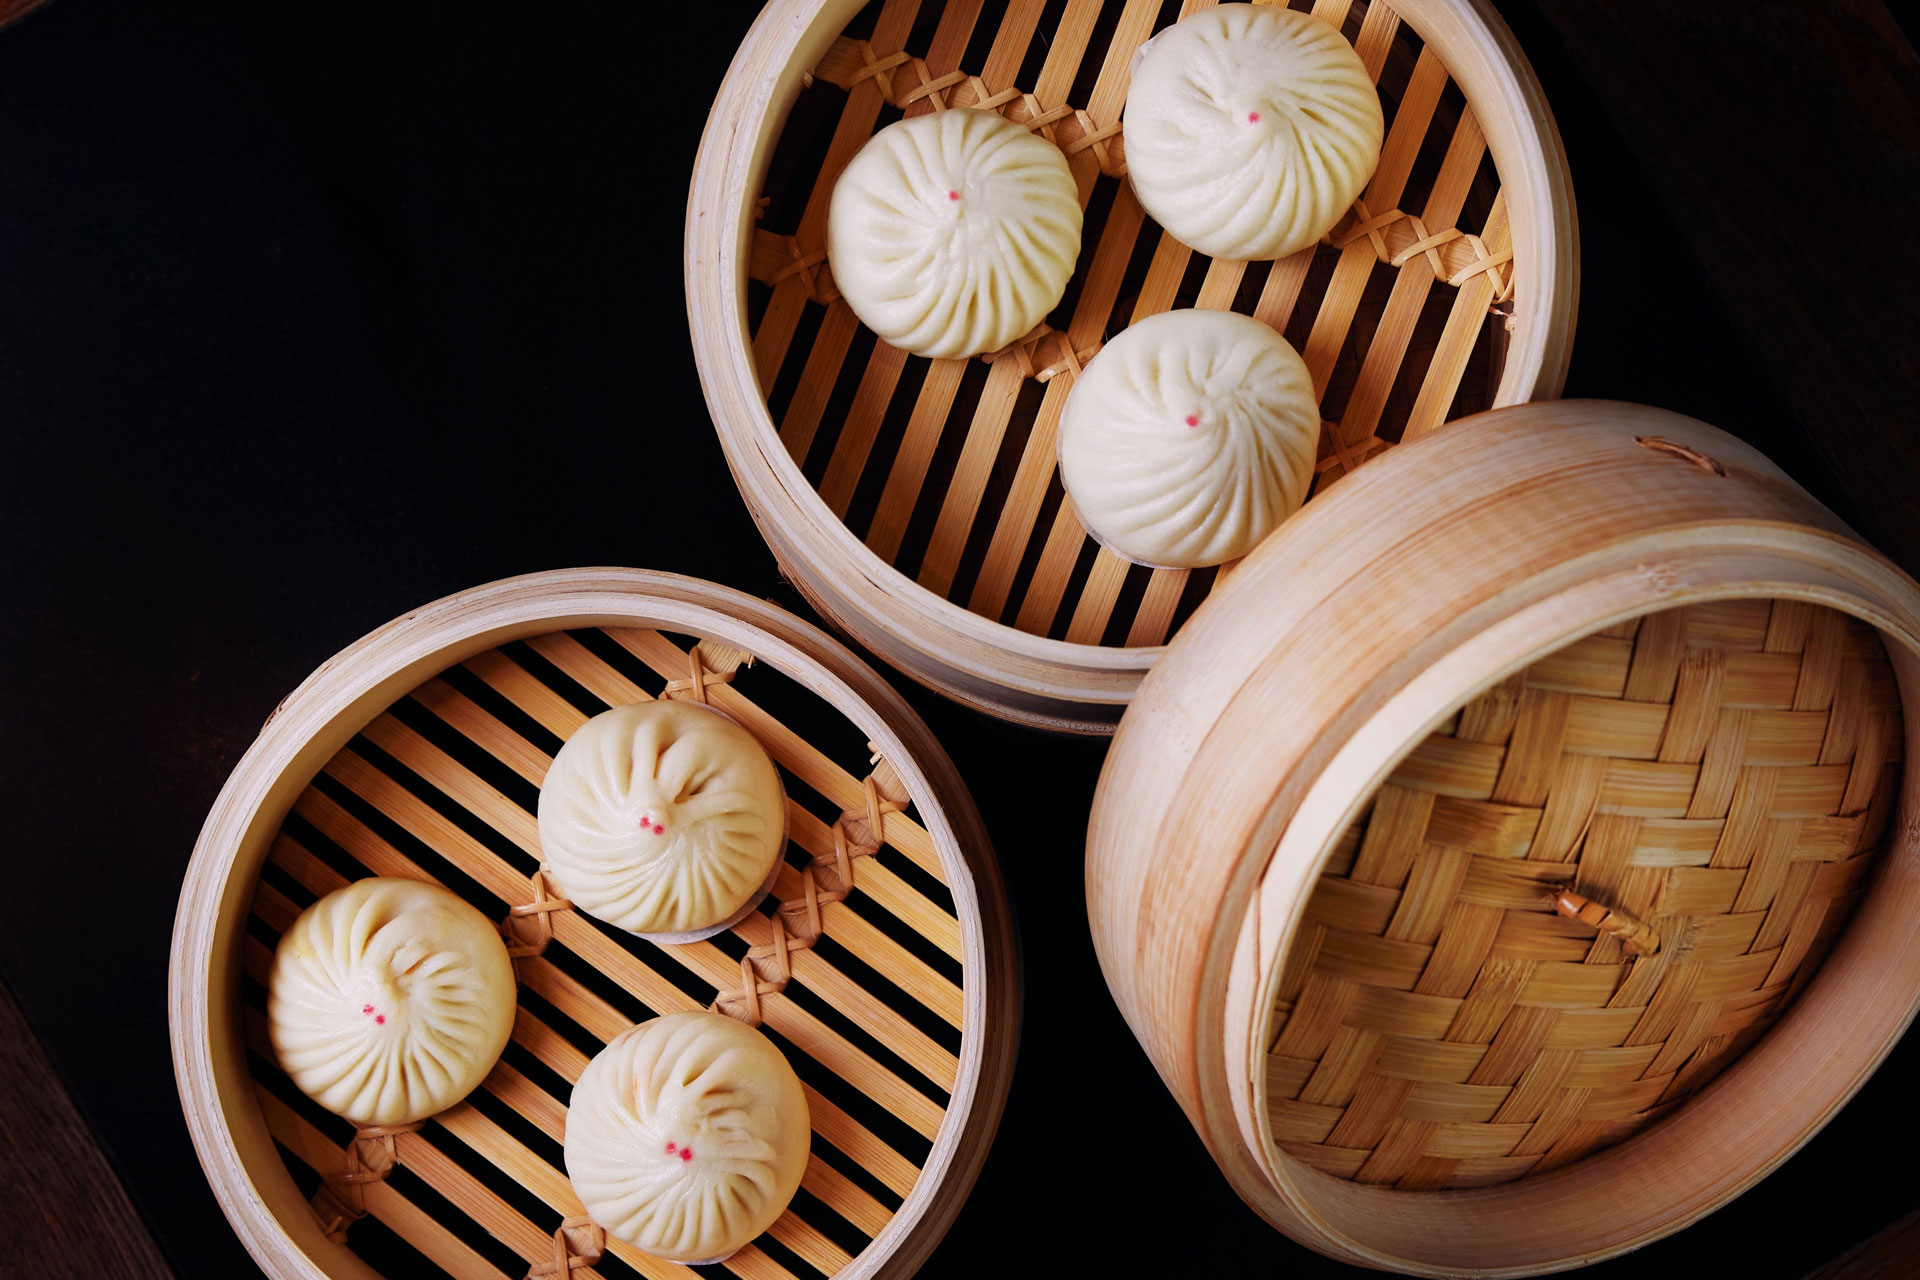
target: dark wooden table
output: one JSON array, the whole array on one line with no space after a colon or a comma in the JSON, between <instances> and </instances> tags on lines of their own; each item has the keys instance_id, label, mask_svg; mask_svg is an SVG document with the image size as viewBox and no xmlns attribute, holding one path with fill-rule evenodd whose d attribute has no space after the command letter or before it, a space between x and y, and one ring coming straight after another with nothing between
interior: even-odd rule
<instances>
[{"instance_id":1,"label":"dark wooden table","mask_svg":"<svg viewBox=\"0 0 1920 1280\"><path fill-rule=\"evenodd\" d=\"M695 383L680 312L679 249L685 179L710 96L756 5L724 0L663 20L664 5L259 4L253 0L59 0L0 32L0 707L9 890L0 965L0 1275L229 1277L252 1270L202 1180L173 1094L163 996L173 900L200 818L253 732L284 693L330 653L386 619L464 585L535 568L605 562L674 567L798 604L736 502ZM1583 233L1584 291L1569 394L1645 400L1711 420L1757 443L1910 570L1920 571L1920 283L1912 209L1920 197L1920 78L1908 33L1878 2L1512 0L1502 5L1554 102L1573 167ZM1024 1053L999 1144L930 1272L1355 1275L1272 1234L1229 1193L1104 997L1081 912L1080 838L1101 748L1011 729L906 688L971 780L1016 895L1028 962ZM1704 1223L1589 1275L1920 1275L1920 1194L1898 1157L1920 1145L1910 1093L1920 1042L1911 1035L1854 1103L1778 1173ZM1138 1158L1131 1168L1077 1168L1072 1159L1089 1123ZM672 474L672 501L638 512L623 500L623 476ZM1039 1223L1058 1253L1008 1258L1008 1232Z\"/></svg>"}]
</instances>

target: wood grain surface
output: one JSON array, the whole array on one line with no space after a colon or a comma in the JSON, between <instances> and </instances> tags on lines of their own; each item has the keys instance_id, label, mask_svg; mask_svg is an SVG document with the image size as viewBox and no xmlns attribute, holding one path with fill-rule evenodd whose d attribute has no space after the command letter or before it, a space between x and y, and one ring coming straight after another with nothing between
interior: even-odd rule
<instances>
[{"instance_id":1,"label":"wood grain surface","mask_svg":"<svg viewBox=\"0 0 1920 1280\"><path fill-rule=\"evenodd\" d=\"M128 1280L167 1280L172 1274L6 988L0 984L0 1151L0 1245L6 1250L0 1272L16 1280L91 1280L95 1277L124 1277Z\"/></svg>"}]
</instances>

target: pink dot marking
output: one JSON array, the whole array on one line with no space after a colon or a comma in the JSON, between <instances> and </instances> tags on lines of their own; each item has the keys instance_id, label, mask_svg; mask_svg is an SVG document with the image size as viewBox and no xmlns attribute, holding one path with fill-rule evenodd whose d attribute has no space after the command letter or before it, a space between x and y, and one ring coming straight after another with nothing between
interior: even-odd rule
<instances>
[{"instance_id":1,"label":"pink dot marking","mask_svg":"<svg viewBox=\"0 0 1920 1280\"><path fill-rule=\"evenodd\" d=\"M1185 419L1186 425L1191 428L1199 425L1200 420L1197 414L1188 414Z\"/></svg>"},{"instance_id":2,"label":"pink dot marking","mask_svg":"<svg viewBox=\"0 0 1920 1280\"><path fill-rule=\"evenodd\" d=\"M658 835L664 834L664 825L656 824L652 827L653 834Z\"/></svg>"},{"instance_id":3,"label":"pink dot marking","mask_svg":"<svg viewBox=\"0 0 1920 1280\"><path fill-rule=\"evenodd\" d=\"M693 1154L690 1148L682 1148L680 1152L680 1157L683 1162L689 1162L693 1158Z\"/></svg>"},{"instance_id":4,"label":"pink dot marking","mask_svg":"<svg viewBox=\"0 0 1920 1280\"><path fill-rule=\"evenodd\" d=\"M669 1154L675 1153L677 1149L676 1143L670 1141L665 1144L665 1151Z\"/></svg>"},{"instance_id":5,"label":"pink dot marking","mask_svg":"<svg viewBox=\"0 0 1920 1280\"><path fill-rule=\"evenodd\" d=\"M1258 112L1249 112L1248 117L1248 122L1257 124L1260 120L1260 116Z\"/></svg>"},{"instance_id":6,"label":"pink dot marking","mask_svg":"<svg viewBox=\"0 0 1920 1280\"><path fill-rule=\"evenodd\" d=\"M373 1005L369 1003L363 1007L362 1013L369 1015L373 1013L374 1009Z\"/></svg>"},{"instance_id":7,"label":"pink dot marking","mask_svg":"<svg viewBox=\"0 0 1920 1280\"><path fill-rule=\"evenodd\" d=\"M960 193L956 190L950 190L948 193L948 197L950 201L958 201L961 197Z\"/></svg>"},{"instance_id":8,"label":"pink dot marking","mask_svg":"<svg viewBox=\"0 0 1920 1280\"><path fill-rule=\"evenodd\" d=\"M383 1025L385 1021L384 1014L376 1015L375 1020L377 1025Z\"/></svg>"}]
</instances>

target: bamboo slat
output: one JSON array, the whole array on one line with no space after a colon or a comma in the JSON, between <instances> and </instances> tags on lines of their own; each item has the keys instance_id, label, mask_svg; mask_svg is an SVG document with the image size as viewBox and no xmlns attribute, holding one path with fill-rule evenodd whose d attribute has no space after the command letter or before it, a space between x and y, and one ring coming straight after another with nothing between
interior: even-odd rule
<instances>
[{"instance_id":1,"label":"bamboo slat","mask_svg":"<svg viewBox=\"0 0 1920 1280\"><path fill-rule=\"evenodd\" d=\"M1175 306L1239 309L1294 335L1325 399L1318 494L1361 463L1465 410L1556 393L1564 372L1576 290L1571 203L1557 141L1529 72L1496 17L1476 0L1315 0L1311 13L1346 33L1381 88L1389 125L1379 169L1364 196L1321 245L1274 264L1201 260L1143 216L1126 181L1123 113L1134 51L1167 22L1209 6L1200 0L1172 8L1155 0L952 0L930 26L903 0L868 6L857 36L844 31L860 0L775 0L738 56L696 170L688 247L690 309L711 405L751 509L803 592L879 654L935 688L1000 715L1053 727L1105 732L1168 636L1211 589L1217 576L1137 567L1092 544L1061 494L1054 464L1058 419L1079 369L1120 326ZM968 361L925 361L876 341L863 349L824 255L824 208L835 177L864 138L894 117L905 113L990 108L1053 140L1065 153L1089 216L1080 274L1059 314L975 370ZM809 126L785 138L772 129L798 92ZM832 131L824 159L795 162L819 131ZM855 385L844 412L829 412L836 387ZM1510 171L1527 186L1503 193L1499 176ZM742 298L751 342L740 347Z\"/></svg>"},{"instance_id":2,"label":"bamboo slat","mask_svg":"<svg viewBox=\"0 0 1920 1280\"><path fill-rule=\"evenodd\" d=\"M228 788L261 803L249 825L268 872L240 871L242 838L217 807L201 849L224 849L232 879L190 876L183 904L208 891L246 913L228 978L184 985L176 949L175 1032L188 1110L217 1190L248 1189L226 1205L244 1239L274 1274L364 1278L372 1273L353 1251L353 1220L376 1217L429 1264L461 1278L501 1274L486 1250L503 1247L536 1274L692 1276L691 1269L647 1257L587 1225L560 1162L568 1092L595 1048L648 1015L711 1006L766 1027L801 1070L815 1135L801 1198L757 1241L719 1265L740 1280L910 1274L936 1242L983 1158L1011 1070L1010 924L980 829L943 756L883 682L817 633L735 592L637 571L595 569L512 581L429 606L337 658L280 712ZM339 1143L325 1134L345 1126L315 1109L278 1070L265 1035L264 999L273 943L306 903L367 874L442 882L503 922L525 996L507 1053L468 1100L412 1131ZM603 706L653 696L706 699L749 727L788 773L792 849L768 903L719 938L669 947L617 934L565 907L523 918L507 910L542 896L532 798L558 743ZM815 744L850 734L774 717L758 695L785 707L779 684L792 682L848 716L874 755L851 765ZM202 994L250 978L235 1012L243 1037L222 1039ZM340 1181L349 1168L402 1168L436 1193L416 1205L384 1181ZM371 687L377 700L340 720L323 703ZM309 1168L326 1189L310 1208L286 1171ZM267 804L249 769L299 780ZM213 912L182 906L182 928L209 941ZM191 1099L217 1099L222 1079L241 1091L202 1112Z\"/></svg>"}]
</instances>

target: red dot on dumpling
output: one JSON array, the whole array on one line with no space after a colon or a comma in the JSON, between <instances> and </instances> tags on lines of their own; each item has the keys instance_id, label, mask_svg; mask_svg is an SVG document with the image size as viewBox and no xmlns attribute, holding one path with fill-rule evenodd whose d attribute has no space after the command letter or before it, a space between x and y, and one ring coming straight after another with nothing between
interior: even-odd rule
<instances>
[{"instance_id":1,"label":"red dot on dumpling","mask_svg":"<svg viewBox=\"0 0 1920 1280\"><path fill-rule=\"evenodd\" d=\"M1200 420L1197 414L1190 414L1185 417L1185 422L1188 427L1198 427Z\"/></svg>"},{"instance_id":2,"label":"red dot on dumpling","mask_svg":"<svg viewBox=\"0 0 1920 1280\"><path fill-rule=\"evenodd\" d=\"M384 1024L385 1018L383 1014L375 1016L376 1024Z\"/></svg>"},{"instance_id":3,"label":"red dot on dumpling","mask_svg":"<svg viewBox=\"0 0 1920 1280\"><path fill-rule=\"evenodd\" d=\"M659 835L664 833L664 826L656 824L652 829L654 834Z\"/></svg>"},{"instance_id":4,"label":"red dot on dumpling","mask_svg":"<svg viewBox=\"0 0 1920 1280\"><path fill-rule=\"evenodd\" d=\"M1260 118L1259 113L1257 112L1250 112L1248 115L1248 119L1249 123L1258 123Z\"/></svg>"},{"instance_id":5,"label":"red dot on dumpling","mask_svg":"<svg viewBox=\"0 0 1920 1280\"><path fill-rule=\"evenodd\" d=\"M693 1158L693 1154L690 1148L683 1148L680 1152L680 1157L683 1162L688 1162Z\"/></svg>"},{"instance_id":6,"label":"red dot on dumpling","mask_svg":"<svg viewBox=\"0 0 1920 1280\"><path fill-rule=\"evenodd\" d=\"M677 1144L670 1141L665 1144L665 1149L667 1153L671 1154L675 1152L677 1148Z\"/></svg>"},{"instance_id":7,"label":"red dot on dumpling","mask_svg":"<svg viewBox=\"0 0 1920 1280\"><path fill-rule=\"evenodd\" d=\"M957 201L961 198L960 193L956 190L950 190L948 193L948 197L950 201Z\"/></svg>"}]
</instances>

